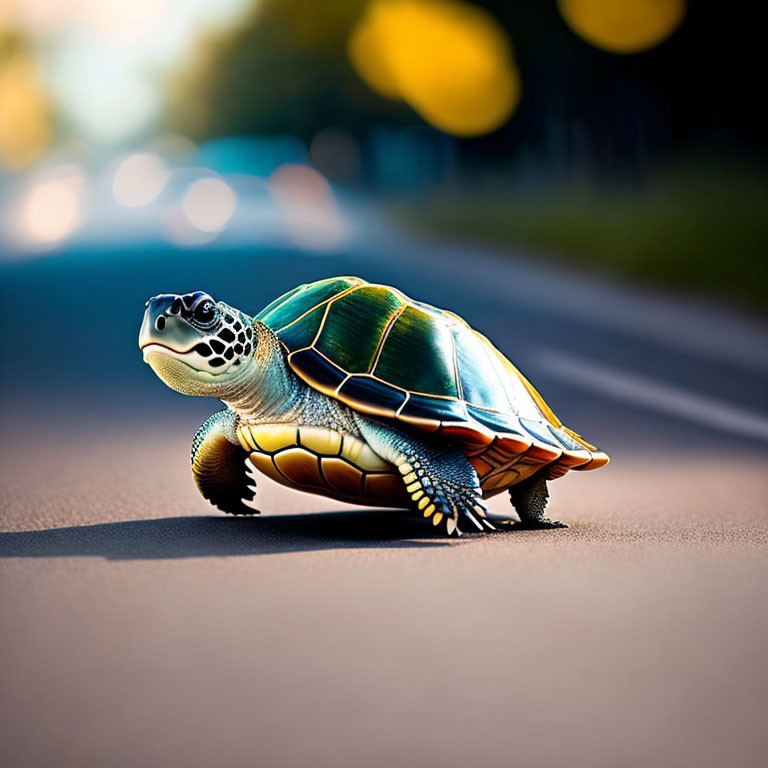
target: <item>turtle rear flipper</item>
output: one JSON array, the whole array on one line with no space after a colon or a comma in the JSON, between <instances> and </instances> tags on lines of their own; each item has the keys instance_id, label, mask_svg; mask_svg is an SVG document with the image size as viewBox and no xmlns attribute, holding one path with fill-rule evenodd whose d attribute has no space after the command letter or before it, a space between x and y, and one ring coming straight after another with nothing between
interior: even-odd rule
<instances>
[{"instance_id":1,"label":"turtle rear flipper","mask_svg":"<svg viewBox=\"0 0 768 768\"><path fill-rule=\"evenodd\" d=\"M536 529L569 528L568 524L559 520L551 520L544 515L549 496L546 481L547 473L541 471L513 486L509 490L512 505L520 518L520 522L515 524L515 527Z\"/></svg>"},{"instance_id":2,"label":"turtle rear flipper","mask_svg":"<svg viewBox=\"0 0 768 768\"><path fill-rule=\"evenodd\" d=\"M192 470L196 485L203 496L222 511L234 515L250 515L259 514L258 510L248 506L243 502L252 500L255 492L255 486L251 484L252 480L246 469L247 452L237 442L234 425L235 415L228 409L213 414L198 430L193 440L191 455Z\"/></svg>"}]
</instances>

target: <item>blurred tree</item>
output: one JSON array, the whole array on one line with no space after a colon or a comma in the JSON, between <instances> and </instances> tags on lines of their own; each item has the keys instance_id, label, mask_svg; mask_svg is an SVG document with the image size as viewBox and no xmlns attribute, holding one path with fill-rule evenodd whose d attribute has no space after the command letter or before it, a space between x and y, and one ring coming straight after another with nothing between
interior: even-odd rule
<instances>
[{"instance_id":1,"label":"blurred tree","mask_svg":"<svg viewBox=\"0 0 768 768\"><path fill-rule=\"evenodd\" d=\"M35 160L49 145L52 135L50 107L35 60L26 47L21 37L11 32L0 29L0 168L4 165L13 169L23 168Z\"/></svg>"},{"instance_id":2,"label":"blurred tree","mask_svg":"<svg viewBox=\"0 0 768 768\"><path fill-rule=\"evenodd\" d=\"M522 80L522 100L512 119L491 135L460 141L464 169L491 166L507 160L518 168L530 164L545 174L642 181L644 168L669 154L694 149L746 153L764 150L768 125L762 100L768 88L768 63L763 54L768 26L768 6L737 0L729 5L692 3L682 24L658 47L631 55L616 55L596 48L575 35L560 15L557 2L487 0L479 3L509 32ZM420 118L404 104L378 96L355 74L347 56L349 34L367 6L366 0L263 0L242 27L204 45L193 65L179 77L172 99L174 126L197 140L232 134L292 134L307 141L329 125L342 128L361 138L382 124L395 128L420 124Z\"/></svg>"},{"instance_id":3,"label":"blurred tree","mask_svg":"<svg viewBox=\"0 0 768 768\"><path fill-rule=\"evenodd\" d=\"M614 0L558 0L558 5L563 18L573 31L589 43L610 52L631 54L649 49L664 41L679 26L685 15L687 0L624 0L620 3Z\"/></svg>"},{"instance_id":4,"label":"blurred tree","mask_svg":"<svg viewBox=\"0 0 768 768\"><path fill-rule=\"evenodd\" d=\"M487 135L507 122L520 101L520 79L506 31L486 11L462 0L371 0L362 19L355 27L349 39L349 56L359 75L376 91L388 98L403 99L430 125L450 135L463 137Z\"/></svg>"},{"instance_id":5,"label":"blurred tree","mask_svg":"<svg viewBox=\"0 0 768 768\"><path fill-rule=\"evenodd\" d=\"M179 77L171 95L172 118L176 127L197 140L223 135L244 134L265 135L290 134L309 141L320 129L336 125L356 133L387 116L407 123L412 116L408 108L388 102L372 93L354 72L347 58L347 39L354 24L365 6L365 0L325 0L321 5L312 0L263 0L248 20L239 28L204 43L191 67Z\"/></svg>"}]
</instances>

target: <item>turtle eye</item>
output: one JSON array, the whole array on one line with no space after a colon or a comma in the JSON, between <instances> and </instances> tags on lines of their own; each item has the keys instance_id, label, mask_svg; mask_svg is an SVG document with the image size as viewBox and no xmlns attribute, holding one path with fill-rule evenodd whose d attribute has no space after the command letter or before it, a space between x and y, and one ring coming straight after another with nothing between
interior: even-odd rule
<instances>
[{"instance_id":1,"label":"turtle eye","mask_svg":"<svg viewBox=\"0 0 768 768\"><path fill-rule=\"evenodd\" d=\"M214 303L208 299L204 301L200 302L194 310L193 316L196 321L201 324L208 324L213 321L216 315L216 308Z\"/></svg>"}]
</instances>

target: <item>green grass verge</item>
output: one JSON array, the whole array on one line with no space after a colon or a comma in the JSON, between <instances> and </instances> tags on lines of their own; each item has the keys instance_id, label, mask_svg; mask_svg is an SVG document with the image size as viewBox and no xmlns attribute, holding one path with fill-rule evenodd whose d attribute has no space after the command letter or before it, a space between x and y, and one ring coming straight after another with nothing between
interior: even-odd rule
<instances>
[{"instance_id":1,"label":"green grass verge","mask_svg":"<svg viewBox=\"0 0 768 768\"><path fill-rule=\"evenodd\" d=\"M739 302L763 311L768 310L768 177L758 172L725 168L702 170L684 169L655 176L642 191L601 190L588 187L545 192L527 193L499 185L488 185L456 195L445 194L405 206L397 206L397 215L414 229L444 237L453 237L508 246L523 246L575 264L582 264L639 281L679 287Z\"/></svg>"}]
</instances>

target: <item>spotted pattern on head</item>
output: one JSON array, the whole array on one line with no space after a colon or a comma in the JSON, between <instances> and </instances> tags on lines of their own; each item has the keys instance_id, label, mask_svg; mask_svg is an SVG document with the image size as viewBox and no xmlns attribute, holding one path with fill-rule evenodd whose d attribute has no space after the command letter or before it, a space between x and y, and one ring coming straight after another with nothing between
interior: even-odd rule
<instances>
[{"instance_id":1,"label":"spotted pattern on head","mask_svg":"<svg viewBox=\"0 0 768 768\"><path fill-rule=\"evenodd\" d=\"M221 325L218 331L212 336L197 345L194 350L203 357L207 358L208 365L216 369L231 361L233 366L237 366L250 355L253 347L253 332L251 326L244 323L237 313L226 306L222 312Z\"/></svg>"},{"instance_id":2,"label":"spotted pattern on head","mask_svg":"<svg viewBox=\"0 0 768 768\"><path fill-rule=\"evenodd\" d=\"M204 292L196 291L182 295L161 294L147 302L147 307L155 299L172 298L170 305L156 321L156 330L162 333L163 327L157 327L157 322L163 319L164 315L177 317L195 329L200 336L200 341L186 352L182 353L184 361L200 370L207 370L211 373L221 373L230 367L235 368L241 365L250 356L255 344L251 322L247 316L223 302L217 302Z\"/></svg>"}]
</instances>

